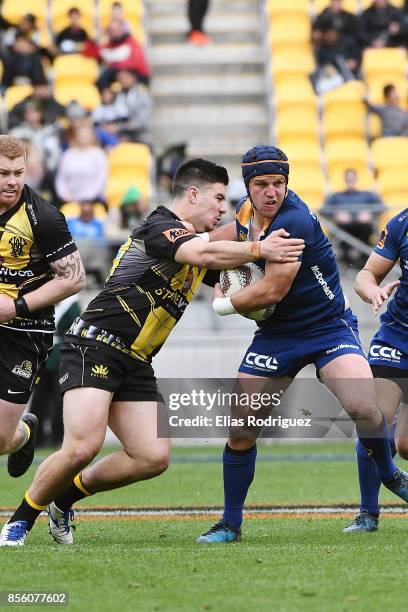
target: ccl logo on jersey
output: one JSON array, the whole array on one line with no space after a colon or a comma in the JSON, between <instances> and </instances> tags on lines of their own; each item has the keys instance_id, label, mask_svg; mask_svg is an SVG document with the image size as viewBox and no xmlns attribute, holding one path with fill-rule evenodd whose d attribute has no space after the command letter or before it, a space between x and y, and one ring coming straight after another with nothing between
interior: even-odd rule
<instances>
[{"instance_id":1,"label":"ccl logo on jersey","mask_svg":"<svg viewBox=\"0 0 408 612\"><path fill-rule=\"evenodd\" d=\"M370 348L369 355L376 359L384 360L396 362L400 362L402 354L401 352L394 348L389 347L380 345L372 345Z\"/></svg>"},{"instance_id":2,"label":"ccl logo on jersey","mask_svg":"<svg viewBox=\"0 0 408 612\"><path fill-rule=\"evenodd\" d=\"M271 356L258 354L253 352L249 352L246 356L245 362L249 365L258 369L266 370L271 371L276 371L278 368L278 363L277 359Z\"/></svg>"}]
</instances>

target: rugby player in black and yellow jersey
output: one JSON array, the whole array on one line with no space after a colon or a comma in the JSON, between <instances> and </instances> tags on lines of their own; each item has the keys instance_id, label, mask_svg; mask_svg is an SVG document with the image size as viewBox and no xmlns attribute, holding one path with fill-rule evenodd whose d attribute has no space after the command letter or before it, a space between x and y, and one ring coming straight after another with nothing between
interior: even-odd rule
<instances>
[{"instance_id":1,"label":"rugby player in black and yellow jersey","mask_svg":"<svg viewBox=\"0 0 408 612\"><path fill-rule=\"evenodd\" d=\"M26 158L24 145L17 138L1 135L0 140L0 454L9 454L8 469L11 476L20 476L27 470L33 459L36 422L34 415L28 414L21 418L52 343L52 336L54 329L54 303L77 292L84 286L85 278L80 256L62 215L24 183Z\"/></svg>"},{"instance_id":2,"label":"rugby player in black and yellow jersey","mask_svg":"<svg viewBox=\"0 0 408 612\"><path fill-rule=\"evenodd\" d=\"M158 207L131 235L119 251L103 290L88 306L81 318L75 321L67 335L62 349L61 384L64 395L64 418L65 432L62 448L42 462L22 503L2 530L0 545L22 545L40 512L49 504L50 530L56 541L67 545L73 541L69 520L71 505L85 496L123 486L159 475L169 466L170 440L157 437L157 402L160 398L151 362L193 297L206 274L206 269L226 268L263 258L274 261L296 261L303 248L303 240L287 239L284 230L277 231L267 240L255 243L226 241L210 242L196 234L212 230L226 211L225 194L229 176L224 168L206 160L189 160L178 169L173 184L173 199L169 208ZM122 449L101 459L85 469L99 451L104 440L108 424L123 445Z\"/></svg>"}]
</instances>

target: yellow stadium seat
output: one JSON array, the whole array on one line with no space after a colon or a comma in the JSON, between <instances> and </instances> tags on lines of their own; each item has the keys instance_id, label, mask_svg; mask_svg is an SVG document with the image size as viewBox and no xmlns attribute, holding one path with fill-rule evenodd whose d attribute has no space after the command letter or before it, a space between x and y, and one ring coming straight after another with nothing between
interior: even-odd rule
<instances>
[{"instance_id":1,"label":"yellow stadium seat","mask_svg":"<svg viewBox=\"0 0 408 612\"><path fill-rule=\"evenodd\" d=\"M37 19L37 23L39 30L46 28L47 23L47 8L48 0L3 0L1 11L2 16L11 23L15 24L25 15L29 13L33 14Z\"/></svg>"},{"instance_id":2,"label":"yellow stadium seat","mask_svg":"<svg viewBox=\"0 0 408 612\"><path fill-rule=\"evenodd\" d=\"M343 106L356 105L362 104L365 96L365 87L363 82L357 80L353 80L347 82L340 86L329 91L322 96L324 109L327 110L333 106L338 106L339 104Z\"/></svg>"},{"instance_id":3,"label":"yellow stadium seat","mask_svg":"<svg viewBox=\"0 0 408 612\"><path fill-rule=\"evenodd\" d=\"M307 107L294 113L291 108L284 109L277 114L274 125L276 138L280 139L286 136L297 134L299 138L312 135L317 139L318 131L318 120L317 113L309 108Z\"/></svg>"},{"instance_id":4,"label":"yellow stadium seat","mask_svg":"<svg viewBox=\"0 0 408 612\"><path fill-rule=\"evenodd\" d=\"M335 172L342 172L349 168L354 168L357 170L366 170L369 164L369 148L364 138L337 138L331 140L326 144L324 152L329 174Z\"/></svg>"},{"instance_id":5,"label":"yellow stadium seat","mask_svg":"<svg viewBox=\"0 0 408 612\"><path fill-rule=\"evenodd\" d=\"M5 92L5 101L7 110L9 111L17 104L33 92L33 86L26 84L28 85L13 85L7 88Z\"/></svg>"},{"instance_id":6,"label":"yellow stadium seat","mask_svg":"<svg viewBox=\"0 0 408 612\"><path fill-rule=\"evenodd\" d=\"M399 48L369 48L364 51L362 65L362 69L365 82L369 85L374 82L392 82L399 79L404 79L407 65L407 58L405 49Z\"/></svg>"},{"instance_id":7,"label":"yellow stadium seat","mask_svg":"<svg viewBox=\"0 0 408 612\"><path fill-rule=\"evenodd\" d=\"M97 61L92 58L85 57L80 54L71 54L67 55L61 55L56 58L53 65L54 71L54 82L57 85L74 81L79 81L93 84L97 79L99 75L99 67Z\"/></svg>"},{"instance_id":8,"label":"yellow stadium seat","mask_svg":"<svg viewBox=\"0 0 408 612\"><path fill-rule=\"evenodd\" d=\"M364 137L366 130L366 112L364 106L351 107L345 112L340 106L329 108L323 115L323 132L326 141L335 137Z\"/></svg>"},{"instance_id":9,"label":"yellow stadium seat","mask_svg":"<svg viewBox=\"0 0 408 612\"><path fill-rule=\"evenodd\" d=\"M389 168L380 172L378 178L378 183L380 192L385 198L387 194L404 193L408 194L407 171L405 168L397 167L395 168Z\"/></svg>"},{"instance_id":10,"label":"yellow stadium seat","mask_svg":"<svg viewBox=\"0 0 408 612\"><path fill-rule=\"evenodd\" d=\"M277 112L280 112L283 108L290 107L296 107L293 112L296 112L296 108L299 107L305 108L306 106L311 108L317 113L317 97L311 85L310 81L306 81L306 86L304 86L304 82L301 80L300 85L295 82L284 87L275 89L274 102Z\"/></svg>"},{"instance_id":11,"label":"yellow stadium seat","mask_svg":"<svg viewBox=\"0 0 408 612\"><path fill-rule=\"evenodd\" d=\"M322 205L325 195L325 180L324 175L321 169L317 167L313 169L308 166L301 167L299 164L293 172L290 172L289 185L290 189L292 189L309 205L314 209Z\"/></svg>"},{"instance_id":12,"label":"yellow stadium seat","mask_svg":"<svg viewBox=\"0 0 408 612\"><path fill-rule=\"evenodd\" d=\"M358 4L358 0L343 0L342 6L343 10L346 10L353 13L357 12L359 7ZM330 5L330 0L314 0L313 4L314 14L318 14Z\"/></svg>"},{"instance_id":13,"label":"yellow stadium seat","mask_svg":"<svg viewBox=\"0 0 408 612\"><path fill-rule=\"evenodd\" d=\"M284 13L275 15L270 19L270 26L269 30L270 38L270 42L272 50L276 47L277 44L287 43L294 43L296 44L309 42L311 37L311 26L310 17L306 14L299 13L301 14L294 13L293 15Z\"/></svg>"},{"instance_id":14,"label":"yellow stadium seat","mask_svg":"<svg viewBox=\"0 0 408 612\"><path fill-rule=\"evenodd\" d=\"M89 83L70 81L60 84L56 83L54 94L57 101L64 105L66 105L75 100L87 110L92 110L100 104L101 100L99 92L95 85Z\"/></svg>"},{"instance_id":15,"label":"yellow stadium seat","mask_svg":"<svg viewBox=\"0 0 408 612\"><path fill-rule=\"evenodd\" d=\"M387 169L404 168L408 170L408 137L387 137L374 140L371 146L371 153L375 169L380 173Z\"/></svg>"},{"instance_id":16,"label":"yellow stadium seat","mask_svg":"<svg viewBox=\"0 0 408 612\"><path fill-rule=\"evenodd\" d=\"M382 125L381 120L379 116L373 113L368 113L368 123L367 128L369 139L371 140L379 138L382 136Z\"/></svg>"},{"instance_id":17,"label":"yellow stadium seat","mask_svg":"<svg viewBox=\"0 0 408 612\"><path fill-rule=\"evenodd\" d=\"M80 203L76 202L70 202L62 205L59 210L63 213L66 218L74 218L79 216L80 212ZM95 217L98 219L103 220L107 218L107 212L105 207L102 203L96 202L94 206Z\"/></svg>"},{"instance_id":18,"label":"yellow stadium seat","mask_svg":"<svg viewBox=\"0 0 408 612\"><path fill-rule=\"evenodd\" d=\"M152 161L152 156L148 146L140 143L121 143L110 150L108 154L109 166L111 172L122 171L125 169L133 170L131 169L142 169L150 176Z\"/></svg>"},{"instance_id":19,"label":"yellow stadium seat","mask_svg":"<svg viewBox=\"0 0 408 612\"><path fill-rule=\"evenodd\" d=\"M71 8L78 8L81 13L81 26L87 31L90 36L94 36L95 32L94 0L51 0L51 28L54 33L57 33L69 25L68 12Z\"/></svg>"},{"instance_id":20,"label":"yellow stadium seat","mask_svg":"<svg viewBox=\"0 0 408 612\"><path fill-rule=\"evenodd\" d=\"M280 83L296 77L307 78L315 69L315 61L312 54L308 55L296 53L273 54L271 63L272 79L276 87Z\"/></svg>"},{"instance_id":21,"label":"yellow stadium seat","mask_svg":"<svg viewBox=\"0 0 408 612\"><path fill-rule=\"evenodd\" d=\"M272 15L292 12L297 13L304 13L309 15L310 9L310 0L290 0L290 2L283 3L281 0L267 0L266 5L266 10L268 15Z\"/></svg>"},{"instance_id":22,"label":"yellow stadium seat","mask_svg":"<svg viewBox=\"0 0 408 612\"><path fill-rule=\"evenodd\" d=\"M285 144L285 141L281 141L277 140L277 146L281 148L287 155L292 169L292 162L296 166L300 166L304 167L309 165L311 166L320 168L321 164L321 152L318 140L311 141L303 140L289 142Z\"/></svg>"}]
</instances>

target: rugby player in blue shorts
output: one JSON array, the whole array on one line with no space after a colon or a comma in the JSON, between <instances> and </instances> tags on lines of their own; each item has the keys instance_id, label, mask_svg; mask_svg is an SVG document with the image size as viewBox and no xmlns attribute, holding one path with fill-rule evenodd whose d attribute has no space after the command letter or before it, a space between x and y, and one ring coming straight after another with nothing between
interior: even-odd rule
<instances>
[{"instance_id":1,"label":"rugby player in blue shorts","mask_svg":"<svg viewBox=\"0 0 408 612\"><path fill-rule=\"evenodd\" d=\"M398 452L401 457L408 459L407 411L402 408L398 421L398 427L395 435L395 423L394 416L402 397L404 404L408 403L408 230L408 208L390 220L382 233L379 241L364 267L356 277L356 291L363 300L372 304L375 316L396 288L395 294L388 304L385 313L380 316L381 325L371 342L368 360L378 387L377 398L381 408L391 426L389 433L389 443L393 456ZM350 525L344 529L344 533L370 532L378 530L380 478L374 463L361 443L357 442L356 447L361 498L360 511ZM400 280L388 283L383 287L379 287L382 282L399 259L402 274Z\"/></svg>"},{"instance_id":2,"label":"rugby player in blue shorts","mask_svg":"<svg viewBox=\"0 0 408 612\"><path fill-rule=\"evenodd\" d=\"M271 146L256 146L243 155L242 172L249 197L237 204L236 223L218 229L218 239L261 240L278 227L305 241L305 248L298 261L277 266L272 263L258 262L266 269L264 278L244 288L229 298L216 288L213 308L221 315L250 312L272 304L277 304L270 318L258 322L258 329L239 367L238 382L244 388L252 384L259 392L266 388L269 393L287 388L300 370L307 364L314 364L321 380L338 399L343 407L356 424L359 441L373 458L383 485L408 502L408 474L399 470L393 461L387 434L387 422L377 404L374 380L359 340L356 318L346 304L333 251L316 217L296 193L288 189L289 165L287 156L278 148ZM261 431L244 428L229 436L223 455L224 493L224 511L222 519L197 539L198 543L234 542L240 539L244 502L255 472L256 440Z\"/></svg>"}]
</instances>

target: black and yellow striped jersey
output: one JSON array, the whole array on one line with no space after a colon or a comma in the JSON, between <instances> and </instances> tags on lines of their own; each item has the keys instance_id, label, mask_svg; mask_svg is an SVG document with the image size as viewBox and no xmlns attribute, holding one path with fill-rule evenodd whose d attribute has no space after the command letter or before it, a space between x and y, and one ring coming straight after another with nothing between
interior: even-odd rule
<instances>
[{"instance_id":1,"label":"black and yellow striped jersey","mask_svg":"<svg viewBox=\"0 0 408 612\"><path fill-rule=\"evenodd\" d=\"M91 328L104 331L91 336L118 348L123 345L132 356L147 362L157 353L174 327L198 289L207 269L175 262L175 254L180 245L191 239L196 238L196 234L189 232L175 214L163 207L159 207L148 216L121 247L114 261L104 288L90 303L80 319L87 324L81 335L80 325L75 334L86 336Z\"/></svg>"},{"instance_id":2,"label":"black and yellow striped jersey","mask_svg":"<svg viewBox=\"0 0 408 612\"><path fill-rule=\"evenodd\" d=\"M14 299L38 288L53 278L53 274L49 264L77 250L76 246L69 231L64 217L55 207L48 203L29 187L25 185L22 194L18 203L0 216L0 293L6 294ZM31 313L28 317L22 318L18 317L2 325L19 330L50 332L54 331L54 306L49 306Z\"/></svg>"}]
</instances>

